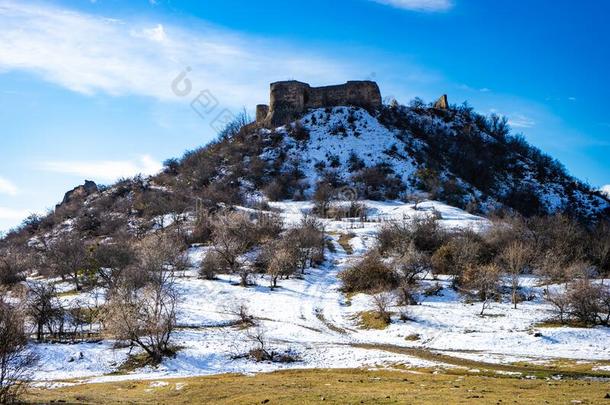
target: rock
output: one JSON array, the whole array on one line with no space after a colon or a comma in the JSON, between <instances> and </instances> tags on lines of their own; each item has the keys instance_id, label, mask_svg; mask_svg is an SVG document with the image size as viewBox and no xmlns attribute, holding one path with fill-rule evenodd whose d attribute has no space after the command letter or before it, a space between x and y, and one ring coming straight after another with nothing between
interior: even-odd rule
<instances>
[{"instance_id":1,"label":"rock","mask_svg":"<svg viewBox=\"0 0 610 405\"><path fill-rule=\"evenodd\" d=\"M434 103L433 108L445 110L449 108L447 96L448 95L444 94Z\"/></svg>"},{"instance_id":2,"label":"rock","mask_svg":"<svg viewBox=\"0 0 610 405\"><path fill-rule=\"evenodd\" d=\"M56 208L66 204L70 204L72 201L85 199L85 198L94 193L98 192L98 188L95 182L89 180L85 180L85 183L76 187L65 194L63 199L61 203L56 206Z\"/></svg>"},{"instance_id":3,"label":"rock","mask_svg":"<svg viewBox=\"0 0 610 405\"><path fill-rule=\"evenodd\" d=\"M610 399L610 393L607 393L605 397L603 398L607 399Z\"/></svg>"}]
</instances>

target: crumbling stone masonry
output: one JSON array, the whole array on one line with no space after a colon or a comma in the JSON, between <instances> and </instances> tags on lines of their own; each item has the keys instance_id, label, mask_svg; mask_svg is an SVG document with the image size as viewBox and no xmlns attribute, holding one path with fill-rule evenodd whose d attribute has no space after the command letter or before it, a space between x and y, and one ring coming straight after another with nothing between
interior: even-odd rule
<instances>
[{"instance_id":1,"label":"crumbling stone masonry","mask_svg":"<svg viewBox=\"0 0 610 405\"><path fill-rule=\"evenodd\" d=\"M256 109L256 123L260 125L273 126L278 126L286 124L298 118L309 109L339 106L353 106L362 107L372 111L381 108L382 104L381 94L378 85L371 81L349 81L345 84L320 87L311 87L309 84L297 81L281 81L270 84L270 105L258 105Z\"/></svg>"}]
</instances>

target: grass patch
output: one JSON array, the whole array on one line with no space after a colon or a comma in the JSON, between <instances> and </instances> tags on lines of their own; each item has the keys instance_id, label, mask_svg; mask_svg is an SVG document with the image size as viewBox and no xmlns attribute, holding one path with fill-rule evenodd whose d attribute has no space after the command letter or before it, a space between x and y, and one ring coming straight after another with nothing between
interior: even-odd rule
<instances>
[{"instance_id":1,"label":"grass patch","mask_svg":"<svg viewBox=\"0 0 610 405\"><path fill-rule=\"evenodd\" d=\"M136 354L130 355L124 363L120 365L117 371L111 374L126 374L147 366L156 366L157 364L147 353L143 352Z\"/></svg>"},{"instance_id":2,"label":"grass patch","mask_svg":"<svg viewBox=\"0 0 610 405\"><path fill-rule=\"evenodd\" d=\"M364 329L384 329L391 323L389 317L385 317L380 314L376 311L363 311L357 314L359 320L359 326Z\"/></svg>"},{"instance_id":3,"label":"grass patch","mask_svg":"<svg viewBox=\"0 0 610 405\"><path fill-rule=\"evenodd\" d=\"M345 252L349 255L353 254L353 249L349 242L350 242L351 238L352 240L356 235L350 232L351 233L341 233L339 236L338 241L339 245L343 248Z\"/></svg>"},{"instance_id":4,"label":"grass patch","mask_svg":"<svg viewBox=\"0 0 610 405\"><path fill-rule=\"evenodd\" d=\"M334 369L330 370L290 370L246 376L232 374L202 377L171 379L163 378L158 381L130 381L70 386L53 389L38 388L30 391L25 399L35 403L57 402L99 404L142 404L149 403L182 404L198 403L213 404L284 404L288 405L320 403L331 404L414 404L423 405L443 403L451 404L554 403L569 403L574 400L583 403L605 403L604 398L609 390L606 382L569 380L555 381L533 380L475 375L457 375L449 371L432 375L432 370L422 370L418 373L386 370Z\"/></svg>"},{"instance_id":5,"label":"grass patch","mask_svg":"<svg viewBox=\"0 0 610 405\"><path fill-rule=\"evenodd\" d=\"M468 369L481 369L480 375L494 376L498 372L520 373L523 375L535 376L537 378L544 379L559 375L568 379L580 379L599 378L607 380L610 379L610 372L606 371L600 371L580 370L558 367L550 368L543 365L523 362L512 364L499 364L466 359L420 348L415 348L381 344L355 344L354 346L359 348L380 350L407 355L430 361L443 363Z\"/></svg>"},{"instance_id":6,"label":"grass patch","mask_svg":"<svg viewBox=\"0 0 610 405\"><path fill-rule=\"evenodd\" d=\"M582 322L575 320L566 320L563 322L557 319L550 319L543 321L539 322L533 325L533 327L542 328L557 328L564 327L585 328L591 328L592 326Z\"/></svg>"},{"instance_id":7,"label":"grass patch","mask_svg":"<svg viewBox=\"0 0 610 405\"><path fill-rule=\"evenodd\" d=\"M420 335L415 333L416 334L411 334L405 337L405 340L408 341L417 341L421 339L421 337Z\"/></svg>"}]
</instances>

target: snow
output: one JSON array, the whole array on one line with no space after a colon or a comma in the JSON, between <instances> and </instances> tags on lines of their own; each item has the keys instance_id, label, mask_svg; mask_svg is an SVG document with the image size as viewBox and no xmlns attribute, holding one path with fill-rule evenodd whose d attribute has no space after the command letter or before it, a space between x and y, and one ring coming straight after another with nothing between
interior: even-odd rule
<instances>
[{"instance_id":1,"label":"snow","mask_svg":"<svg viewBox=\"0 0 610 405\"><path fill-rule=\"evenodd\" d=\"M284 133L282 150L287 151L286 168L296 161L303 173L312 193L312 187L319 178L319 173L315 165L321 164L330 169L329 159L337 159L339 167L349 168L348 160L352 154L358 157L368 168L381 163L389 165L404 184L409 185L418 167L412 157L399 147L403 143L399 139L399 133L388 129L364 109L349 107L336 107L331 109L314 109L303 117L300 122L309 133L309 140L305 142L297 141L287 134L287 127L280 127L276 129L279 133ZM261 157L264 160L272 160L281 148L273 147L265 151ZM349 170L337 170L338 175L345 180L349 180ZM391 151L392 146L396 146L396 151Z\"/></svg>"},{"instance_id":2,"label":"snow","mask_svg":"<svg viewBox=\"0 0 610 405\"><path fill-rule=\"evenodd\" d=\"M32 344L30 348L42 358L33 379L40 382L72 379L93 382L133 379L150 379L152 388L159 378L204 375L233 372L246 374L292 368L309 368L394 367L399 364L408 367L448 367L443 364L378 349L366 349L352 346L365 343L424 348L470 359L498 363L559 358L597 360L610 359L610 329L601 327L586 329L566 327L558 328L537 328L536 324L550 317L551 308L541 300L542 290L534 276L523 277L521 285L537 298L513 308L509 302L493 303L486 316L479 316L480 303L469 304L450 287L450 277L423 280L425 287L437 284L443 287L440 296L422 297L422 304L406 308L412 321L403 322L394 317L392 324L384 330L361 330L355 319L356 314L371 307L371 297L360 293L348 299L340 292L337 274L374 245L376 232L384 222L430 215L440 216L440 224L448 229L465 228L483 231L492 225L488 220L436 201L421 202L416 210L412 204L395 201L383 202L365 201L368 211L368 222L323 220L325 229L336 248L336 253L327 252L327 261L319 268L309 268L303 277L279 281L279 288L271 291L267 277L257 276L255 286L244 288L237 286L237 277L223 274L216 280L199 280L196 268L209 250L207 246L193 246L188 252L194 267L177 278L181 298L178 315L178 327L174 341L180 349L174 358L165 359L157 368L148 367L125 374L112 374L128 356L129 348L114 348L114 342L66 344ZM229 325L237 318L232 313L232 307L245 303L263 331L271 350L296 352L301 359L293 363L255 362L244 358L233 359L253 347L246 331ZM274 210L279 210L288 226L296 224L313 208L311 202L270 202ZM99 299L99 291L61 298L66 306L77 300L91 302ZM339 234L349 232L355 236L349 241L354 253L348 255L338 243ZM415 334L421 337L414 342L404 338Z\"/></svg>"}]
</instances>

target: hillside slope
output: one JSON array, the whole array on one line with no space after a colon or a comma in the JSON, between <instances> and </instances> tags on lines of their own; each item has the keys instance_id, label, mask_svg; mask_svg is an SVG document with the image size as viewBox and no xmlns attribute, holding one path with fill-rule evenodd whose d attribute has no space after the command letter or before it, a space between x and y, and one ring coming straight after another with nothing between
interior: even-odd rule
<instances>
[{"instance_id":1,"label":"hillside slope","mask_svg":"<svg viewBox=\"0 0 610 405\"><path fill-rule=\"evenodd\" d=\"M530 145L519 135L511 135L507 120L497 116L483 117L466 105L442 110L427 106L416 99L409 107L393 104L375 112L353 107L339 107L311 110L297 121L275 129L261 128L255 125L231 126L215 141L206 146L186 153L181 159L167 159L163 172L153 177L122 180L109 187L87 188L87 192L74 193L45 218L30 217L18 232L9 234L9 238L20 240L49 231L69 221L87 235L96 236L150 229L167 215L193 212L202 207L212 209L220 203L253 206L264 200L311 199L320 184L328 185L336 197L346 199L394 200L399 199L411 201L430 198L479 214L509 210L526 216L562 213L586 222L609 217L610 203L607 196L570 176L560 163Z\"/></svg>"}]
</instances>

